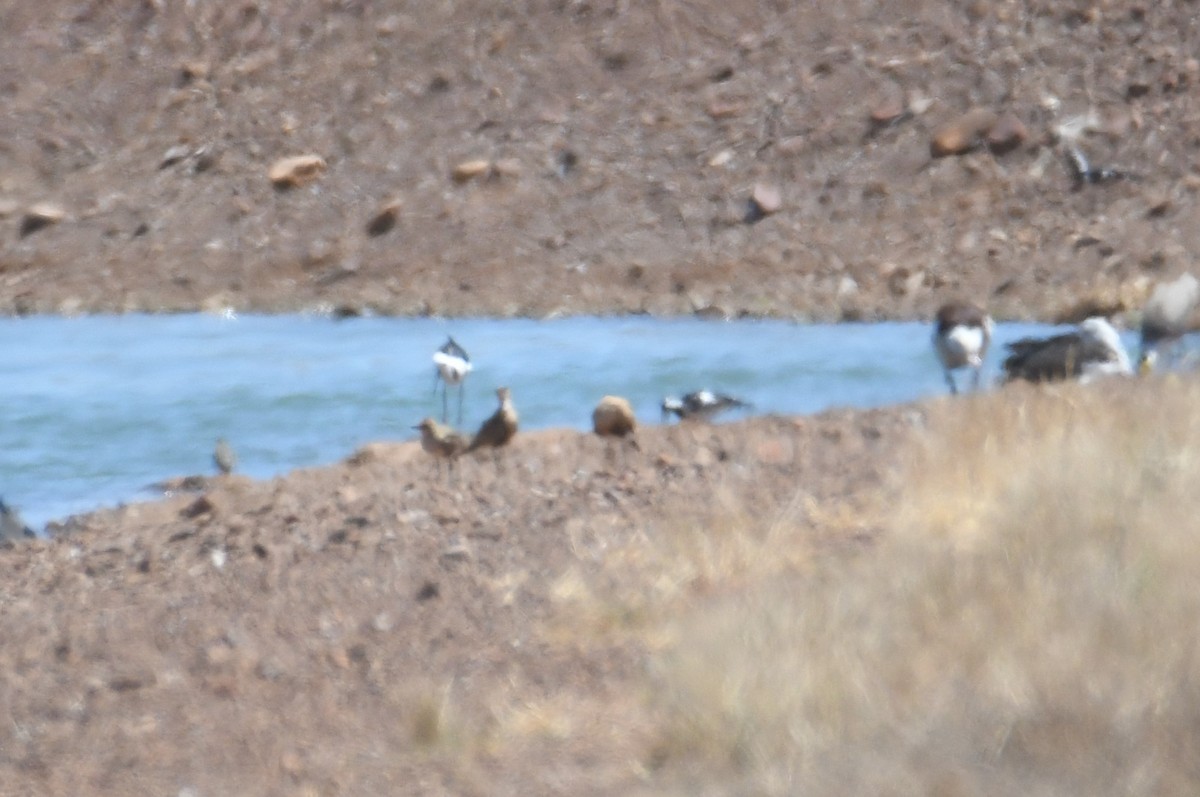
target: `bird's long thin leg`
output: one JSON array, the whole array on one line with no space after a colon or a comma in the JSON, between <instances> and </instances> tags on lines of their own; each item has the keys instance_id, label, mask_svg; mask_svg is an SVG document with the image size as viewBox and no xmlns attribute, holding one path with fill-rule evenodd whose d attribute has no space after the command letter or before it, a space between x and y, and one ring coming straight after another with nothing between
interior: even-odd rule
<instances>
[{"instance_id":1,"label":"bird's long thin leg","mask_svg":"<svg viewBox=\"0 0 1200 797\"><path fill-rule=\"evenodd\" d=\"M442 392L443 404L442 423L448 423L448 401L447 397L448 385L443 384L443 390Z\"/></svg>"},{"instance_id":2,"label":"bird's long thin leg","mask_svg":"<svg viewBox=\"0 0 1200 797\"><path fill-rule=\"evenodd\" d=\"M463 420L463 406L464 398L465 380L458 385L458 411L457 424L461 427Z\"/></svg>"},{"instance_id":3,"label":"bird's long thin leg","mask_svg":"<svg viewBox=\"0 0 1200 797\"><path fill-rule=\"evenodd\" d=\"M980 389L982 365L973 367L972 386L972 390L977 392Z\"/></svg>"},{"instance_id":4,"label":"bird's long thin leg","mask_svg":"<svg viewBox=\"0 0 1200 797\"><path fill-rule=\"evenodd\" d=\"M952 371L949 369L944 369L945 378L950 391L951 395L958 395L958 390Z\"/></svg>"}]
</instances>

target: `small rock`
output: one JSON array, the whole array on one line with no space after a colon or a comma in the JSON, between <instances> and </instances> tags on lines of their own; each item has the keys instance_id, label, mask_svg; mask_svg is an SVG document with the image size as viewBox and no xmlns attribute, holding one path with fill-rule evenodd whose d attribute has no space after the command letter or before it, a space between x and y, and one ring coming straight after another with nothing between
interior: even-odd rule
<instances>
[{"instance_id":1,"label":"small rock","mask_svg":"<svg viewBox=\"0 0 1200 797\"><path fill-rule=\"evenodd\" d=\"M490 172L492 165L490 161L485 159L476 159L462 162L456 165L452 171L452 177L456 182L463 183Z\"/></svg>"},{"instance_id":2,"label":"small rock","mask_svg":"<svg viewBox=\"0 0 1200 797\"><path fill-rule=\"evenodd\" d=\"M1147 212L1148 218L1160 218L1170 213L1174 206L1172 199L1168 196L1152 196L1149 200L1149 206Z\"/></svg>"},{"instance_id":3,"label":"small rock","mask_svg":"<svg viewBox=\"0 0 1200 797\"><path fill-rule=\"evenodd\" d=\"M969 111L939 128L933 135L930 147L932 157L941 157L962 154L976 147L984 135L996 124L998 117L992 110L980 108Z\"/></svg>"},{"instance_id":4,"label":"small rock","mask_svg":"<svg viewBox=\"0 0 1200 797\"><path fill-rule=\"evenodd\" d=\"M387 445L380 443L368 443L356 450L346 461L348 465L358 467L380 461L383 457Z\"/></svg>"},{"instance_id":5,"label":"small rock","mask_svg":"<svg viewBox=\"0 0 1200 797\"><path fill-rule=\"evenodd\" d=\"M318 155L309 154L280 159L271 166L268 173L269 179L276 188L285 189L301 187L315 180L326 168L326 161Z\"/></svg>"},{"instance_id":6,"label":"small rock","mask_svg":"<svg viewBox=\"0 0 1200 797\"><path fill-rule=\"evenodd\" d=\"M870 120L873 126L884 126L892 123L900 119L906 112L903 102L893 99L882 102L873 107L870 113Z\"/></svg>"},{"instance_id":7,"label":"small rock","mask_svg":"<svg viewBox=\"0 0 1200 797\"><path fill-rule=\"evenodd\" d=\"M708 303L696 307L693 312L694 317L709 320L728 320L730 316L729 312L724 308L719 305Z\"/></svg>"},{"instance_id":8,"label":"small rock","mask_svg":"<svg viewBox=\"0 0 1200 797\"><path fill-rule=\"evenodd\" d=\"M447 543L441 554L444 559L458 561L464 561L471 558L471 551L464 538L458 535L454 535Z\"/></svg>"},{"instance_id":9,"label":"small rock","mask_svg":"<svg viewBox=\"0 0 1200 797\"><path fill-rule=\"evenodd\" d=\"M1028 140L1029 133L1026 127L1016 115L1010 112L1005 112L986 133L986 141L990 150L997 155L1008 153L1018 148Z\"/></svg>"},{"instance_id":10,"label":"small rock","mask_svg":"<svg viewBox=\"0 0 1200 797\"><path fill-rule=\"evenodd\" d=\"M759 182L754 187L751 199L765 216L778 212L782 205L782 197L779 187L769 183Z\"/></svg>"},{"instance_id":11,"label":"small rock","mask_svg":"<svg viewBox=\"0 0 1200 797\"><path fill-rule=\"evenodd\" d=\"M708 167L717 168L727 165L733 159L733 153L731 150L725 149L714 155L708 162Z\"/></svg>"},{"instance_id":12,"label":"small rock","mask_svg":"<svg viewBox=\"0 0 1200 797\"><path fill-rule=\"evenodd\" d=\"M520 161L514 158L507 158L496 161L493 165L493 172L499 176L512 177L516 177L520 176L522 169Z\"/></svg>"},{"instance_id":13,"label":"small rock","mask_svg":"<svg viewBox=\"0 0 1200 797\"><path fill-rule=\"evenodd\" d=\"M60 222L66 218L66 213L60 206L50 203L38 203L27 209L21 221L19 235L23 237Z\"/></svg>"},{"instance_id":14,"label":"small rock","mask_svg":"<svg viewBox=\"0 0 1200 797\"><path fill-rule=\"evenodd\" d=\"M217 514L218 504L212 499L210 495L206 494L199 497L180 512L181 516L188 519L192 519L207 514Z\"/></svg>"},{"instance_id":15,"label":"small rock","mask_svg":"<svg viewBox=\"0 0 1200 797\"><path fill-rule=\"evenodd\" d=\"M401 204L400 200L392 200L383 206L370 220L366 226L366 233L373 237L381 236L391 231L396 225Z\"/></svg>"},{"instance_id":16,"label":"small rock","mask_svg":"<svg viewBox=\"0 0 1200 797\"><path fill-rule=\"evenodd\" d=\"M714 119L721 119L733 117L739 115L742 111L742 104L733 101L716 99L710 102L706 109L709 116Z\"/></svg>"},{"instance_id":17,"label":"small rock","mask_svg":"<svg viewBox=\"0 0 1200 797\"><path fill-rule=\"evenodd\" d=\"M622 397L609 395L602 398L598 403L593 412L593 429L596 434L602 436L615 436L622 437L636 431L637 422L633 409L629 401Z\"/></svg>"}]
</instances>

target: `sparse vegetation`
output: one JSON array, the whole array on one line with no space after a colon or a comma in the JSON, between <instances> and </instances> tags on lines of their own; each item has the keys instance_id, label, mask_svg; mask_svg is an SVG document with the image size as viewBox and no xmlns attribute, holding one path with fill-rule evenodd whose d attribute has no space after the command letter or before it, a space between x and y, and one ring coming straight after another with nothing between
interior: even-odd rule
<instances>
[{"instance_id":1,"label":"sparse vegetation","mask_svg":"<svg viewBox=\"0 0 1200 797\"><path fill-rule=\"evenodd\" d=\"M805 516L715 524L711 530L644 536L640 554L625 552L608 563L631 581L611 580L599 600L639 594L658 611L639 611L654 663L648 701L660 732L646 759L668 773L702 770L719 793L960 794L1194 793L1200 783L1194 752L1200 743L1200 672L1194 629L1199 607L1200 552L1193 538L1200 515L1200 387L1172 381L1044 391L1013 391L946 406L896 485L897 504L882 542L859 555L814 557Z\"/></svg>"}]
</instances>

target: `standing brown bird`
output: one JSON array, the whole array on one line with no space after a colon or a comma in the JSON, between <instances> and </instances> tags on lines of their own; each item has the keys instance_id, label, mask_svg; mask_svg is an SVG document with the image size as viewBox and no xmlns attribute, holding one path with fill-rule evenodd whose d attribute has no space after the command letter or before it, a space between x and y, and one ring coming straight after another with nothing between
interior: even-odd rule
<instances>
[{"instance_id":1,"label":"standing brown bird","mask_svg":"<svg viewBox=\"0 0 1200 797\"><path fill-rule=\"evenodd\" d=\"M218 438L213 454L213 463L221 474L226 475L231 474L237 464L237 455L233 448L225 438Z\"/></svg>"},{"instance_id":2,"label":"standing brown bird","mask_svg":"<svg viewBox=\"0 0 1200 797\"><path fill-rule=\"evenodd\" d=\"M489 447L496 449L506 445L514 436L518 427L518 415L513 405L509 389L505 387L500 387L496 391L500 404L496 412L484 422L466 450L470 452L482 447Z\"/></svg>"},{"instance_id":3,"label":"standing brown bird","mask_svg":"<svg viewBox=\"0 0 1200 797\"><path fill-rule=\"evenodd\" d=\"M450 474L452 474L454 460L467 448L468 442L466 437L449 426L438 423L431 417L427 417L418 425L412 428L421 431L421 438L422 448L434 456L439 470L443 459L447 461Z\"/></svg>"}]
</instances>

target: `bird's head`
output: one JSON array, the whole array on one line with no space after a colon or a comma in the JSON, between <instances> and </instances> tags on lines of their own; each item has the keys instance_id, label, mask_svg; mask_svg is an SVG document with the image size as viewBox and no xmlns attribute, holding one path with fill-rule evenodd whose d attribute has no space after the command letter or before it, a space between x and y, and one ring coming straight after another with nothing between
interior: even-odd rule
<instances>
[{"instance_id":1,"label":"bird's head","mask_svg":"<svg viewBox=\"0 0 1200 797\"><path fill-rule=\"evenodd\" d=\"M1156 349L1148 347L1143 349L1139 356L1137 366L1137 373L1141 376L1145 376L1153 373L1157 365L1158 353Z\"/></svg>"}]
</instances>

